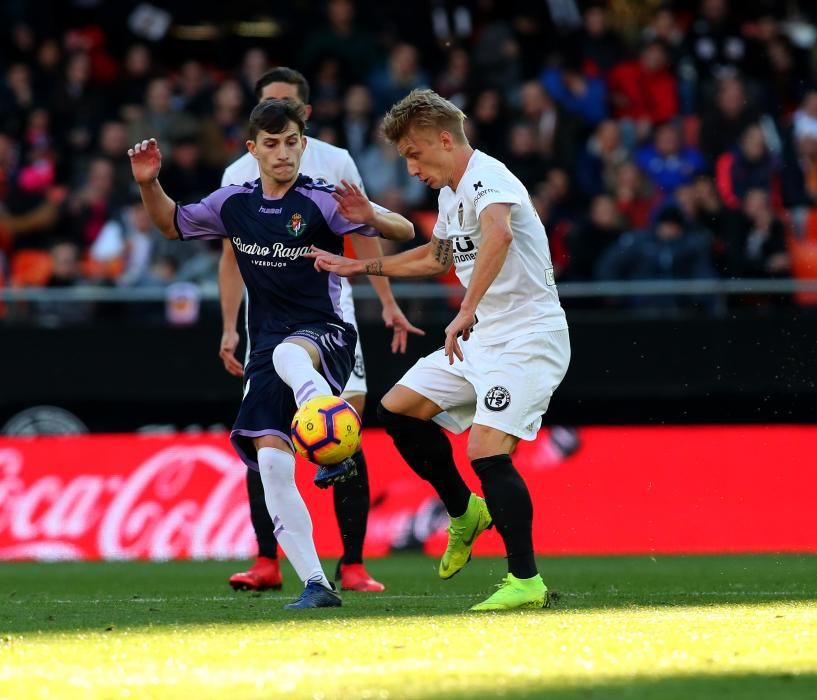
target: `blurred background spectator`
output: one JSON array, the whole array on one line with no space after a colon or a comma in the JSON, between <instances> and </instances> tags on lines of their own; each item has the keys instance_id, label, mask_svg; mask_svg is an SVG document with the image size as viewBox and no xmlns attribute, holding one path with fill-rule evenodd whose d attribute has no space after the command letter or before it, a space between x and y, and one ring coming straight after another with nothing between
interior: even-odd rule
<instances>
[{"instance_id":1,"label":"blurred background spectator","mask_svg":"<svg viewBox=\"0 0 817 700\"><path fill-rule=\"evenodd\" d=\"M0 284L110 284L133 286L215 280L215 248L206 244L170 250L157 237L134 199L126 151L131 142L156 136L164 153L163 184L173 199L192 202L218 186L222 169L242 154L256 80L273 65L290 65L304 72L312 86L310 134L351 150L370 195L382 204L416 217L434 206L435 194L407 176L404 164L378 131L383 111L414 87L430 86L468 111L466 128L475 146L501 159L521 178L547 228L557 271L566 280L706 278L716 273L724 277L786 277L792 273L791 247L817 229L817 219L808 212L817 198L817 83L815 79L815 6L802 0L785 4L720 0L567 0L555 2L406 3L336 0L321 3L251 4L225 10L163 2L137 12L133 3L48 1L42 6L6 2L0 12ZM257 32L238 31L239 20L247 20Z\"/></svg>"},{"instance_id":2,"label":"blurred background spectator","mask_svg":"<svg viewBox=\"0 0 817 700\"><path fill-rule=\"evenodd\" d=\"M711 244L707 233L689 228L680 209L674 206L666 206L658 215L654 225L645 230L624 234L602 254L596 265L596 279L603 280L701 280L715 278L715 273L711 258ZM626 302L636 308L645 309L678 310L701 302L701 297L670 294L636 296L630 297ZM715 310L715 300L710 297L705 297L706 307Z\"/></svg>"}]
</instances>

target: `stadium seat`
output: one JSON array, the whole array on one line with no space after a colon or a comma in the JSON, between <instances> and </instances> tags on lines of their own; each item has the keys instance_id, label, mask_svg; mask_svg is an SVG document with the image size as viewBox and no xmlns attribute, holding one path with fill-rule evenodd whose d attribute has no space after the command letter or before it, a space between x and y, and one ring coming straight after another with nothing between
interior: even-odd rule
<instances>
[{"instance_id":1,"label":"stadium seat","mask_svg":"<svg viewBox=\"0 0 817 700\"><path fill-rule=\"evenodd\" d=\"M107 280L114 281L120 277L125 268L125 262L123 258L115 258L103 261L95 260L89 256L80 262L83 277L93 280Z\"/></svg>"},{"instance_id":2,"label":"stadium seat","mask_svg":"<svg viewBox=\"0 0 817 700\"><path fill-rule=\"evenodd\" d=\"M42 286L47 283L52 271L52 260L48 252L37 250L25 250L12 255L10 263L10 283L12 287Z\"/></svg>"}]
</instances>

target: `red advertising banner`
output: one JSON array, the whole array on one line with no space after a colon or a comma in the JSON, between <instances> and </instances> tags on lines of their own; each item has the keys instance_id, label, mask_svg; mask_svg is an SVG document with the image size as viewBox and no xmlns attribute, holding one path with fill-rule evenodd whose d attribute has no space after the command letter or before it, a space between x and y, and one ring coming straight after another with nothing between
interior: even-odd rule
<instances>
[{"instance_id":1,"label":"red advertising banner","mask_svg":"<svg viewBox=\"0 0 817 700\"><path fill-rule=\"evenodd\" d=\"M814 510L817 476L811 452L817 440L817 426L713 427L605 427L543 432L535 443L521 443L513 459L531 489L534 502L536 549L541 554L691 553L722 552L817 551L817 525ZM215 435L150 437L138 435L0 439L0 559L146 559L251 557L256 550L246 502L244 469L223 434ZM382 430L368 430L363 441L371 476L372 507L366 544L367 556L384 555L395 549L422 547L437 555L444 548L447 517L430 488L406 467ZM321 555L337 556L341 549L330 492L317 490L311 483L314 467L301 461L297 480L314 519L316 544ZM502 554L501 541L493 530L479 539L475 553ZM465 435L453 438L457 458L469 483L478 488L465 456Z\"/></svg>"}]
</instances>

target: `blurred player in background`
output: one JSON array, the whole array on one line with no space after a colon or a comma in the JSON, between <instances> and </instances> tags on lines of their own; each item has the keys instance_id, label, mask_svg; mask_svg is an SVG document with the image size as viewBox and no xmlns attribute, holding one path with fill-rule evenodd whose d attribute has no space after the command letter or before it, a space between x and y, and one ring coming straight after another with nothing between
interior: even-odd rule
<instances>
[{"instance_id":1,"label":"blurred player in background","mask_svg":"<svg viewBox=\"0 0 817 700\"><path fill-rule=\"evenodd\" d=\"M369 575L363 564L362 553L370 504L367 464L363 452L359 451L354 457L359 478L336 484L333 489L334 506L343 544L343 553L336 572L342 589L375 592L384 590L384 586ZM234 588L258 590L280 588L282 584L274 527L264 503L263 488L257 471L247 470L247 486L252 522L258 542L259 554L251 569L232 575L229 581ZM237 319L244 289L232 245L225 239L219 267L219 284L223 326L220 354L227 372L240 377L244 369L234 354L239 342ZM362 188L360 175L348 151L307 136L307 145L301 161L301 172L315 180L335 184L344 180ZM301 73L288 67L278 67L267 72L256 82L255 91L258 101L282 98L304 106L306 120L310 117L309 84ZM388 280L381 277L370 277L371 282L382 304L382 316L386 326L394 329L391 351L405 353L408 333L424 334L409 323L393 297ZM367 391L364 362L359 338L355 350L355 368L341 395L363 416ZM222 186L252 182L258 177L258 162L248 153L226 168L222 180ZM374 257L383 254L379 240L352 234L352 244L358 257ZM348 280L342 279L341 302L345 319L356 327L352 287Z\"/></svg>"},{"instance_id":2,"label":"blurred player in background","mask_svg":"<svg viewBox=\"0 0 817 700\"><path fill-rule=\"evenodd\" d=\"M313 543L311 518L297 488L290 426L297 407L314 396L340 394L353 369L356 330L346 322L340 304L340 281L335 274L318 272L305 255L313 245L327 246L338 253L344 251L341 236L353 232L405 241L414 237L414 226L400 215L372 205L351 182L333 188L298 173L304 147L304 105L288 100L266 100L258 104L250 117L248 149L259 164L260 177L251 183L222 187L198 203L178 206L165 194L158 180L162 158L154 138L137 144L129 152L133 174L149 216L167 239L230 239L248 296L248 342L252 348L244 373L244 395L231 435L234 448L248 467L259 471L266 505L274 523L275 533L304 586L303 594L287 608L337 607L342 602L324 573ZM355 461L347 459L337 465L319 466L315 484L331 484L355 473Z\"/></svg>"},{"instance_id":3,"label":"blurred player in background","mask_svg":"<svg viewBox=\"0 0 817 700\"><path fill-rule=\"evenodd\" d=\"M548 599L547 588L536 568L532 537L532 502L526 485L510 459L519 439L534 440L552 395L566 373L571 354L566 319L557 294L546 233L524 186L501 162L471 147L462 128L465 116L459 108L430 90L415 90L391 108L384 121L384 131L406 160L409 173L440 192L438 217L431 242L407 252L370 260L352 260L315 250L316 268L347 276L359 274L412 277L444 273L453 264L466 292L458 314L446 329L445 347L418 361L383 398L378 414L400 453L412 469L436 489L450 517L448 546L439 566L439 576L446 580L460 571L470 559L473 543L480 533L495 524L506 547L509 573L492 596L470 608L475 611L543 607ZM467 455L481 482L485 500L470 492L454 464L451 446L440 425L459 433L471 426Z\"/></svg>"}]
</instances>

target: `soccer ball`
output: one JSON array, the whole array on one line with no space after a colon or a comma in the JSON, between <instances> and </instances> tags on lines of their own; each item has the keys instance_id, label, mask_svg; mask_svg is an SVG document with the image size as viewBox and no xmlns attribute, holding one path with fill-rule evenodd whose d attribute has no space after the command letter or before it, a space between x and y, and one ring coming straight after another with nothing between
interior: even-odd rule
<instances>
[{"instance_id":1,"label":"soccer ball","mask_svg":"<svg viewBox=\"0 0 817 700\"><path fill-rule=\"evenodd\" d=\"M319 396L310 399L300 406L292 421L291 432L295 449L303 457L319 465L336 464L353 455L360 449L361 437L361 420L354 408L341 398L333 396Z\"/></svg>"}]
</instances>

